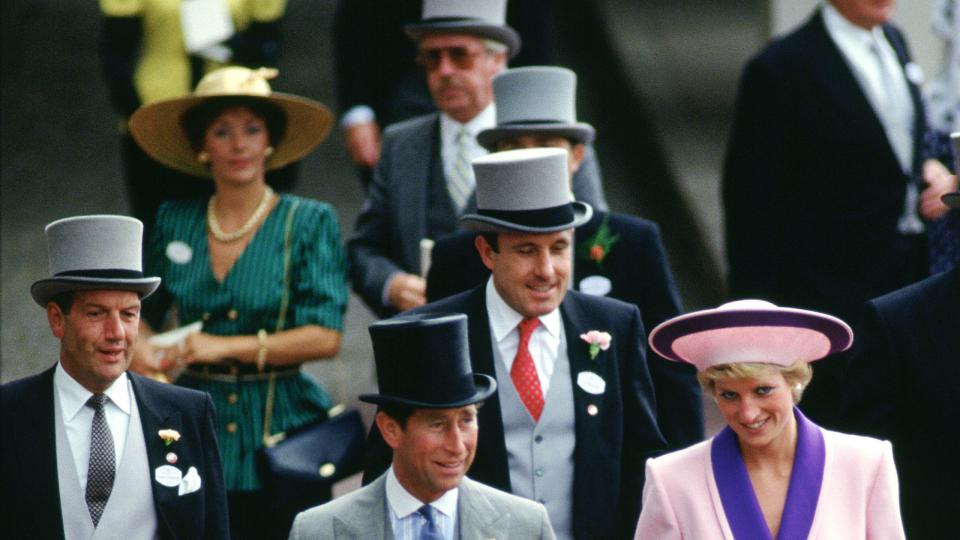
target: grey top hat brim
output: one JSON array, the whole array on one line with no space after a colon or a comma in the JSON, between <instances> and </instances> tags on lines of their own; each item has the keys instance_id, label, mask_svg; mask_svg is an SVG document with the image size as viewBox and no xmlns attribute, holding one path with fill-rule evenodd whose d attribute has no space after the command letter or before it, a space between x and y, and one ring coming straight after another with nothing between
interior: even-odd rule
<instances>
[{"instance_id":1,"label":"grey top hat brim","mask_svg":"<svg viewBox=\"0 0 960 540\"><path fill-rule=\"evenodd\" d=\"M471 19L462 20L429 20L406 25L404 29L407 36L418 43L424 34L432 32L465 33L491 39L507 46L507 58L513 58L519 52L521 45L521 39L518 33L508 25L498 26Z\"/></svg>"},{"instance_id":2,"label":"grey top hat brim","mask_svg":"<svg viewBox=\"0 0 960 540\"><path fill-rule=\"evenodd\" d=\"M362 401L379 405L393 405L417 408L435 409L440 408L455 408L477 403L486 400L496 392L497 384L493 378L484 374L474 374L476 393L463 399L452 402L425 402L407 399L402 397L378 394L363 394L358 397Z\"/></svg>"},{"instance_id":3,"label":"grey top hat brim","mask_svg":"<svg viewBox=\"0 0 960 540\"><path fill-rule=\"evenodd\" d=\"M54 296L64 292L87 290L126 290L137 292L141 299L148 297L160 286L161 278L153 277L134 279L123 279L86 277L54 278L41 279L31 285L31 295L37 304L44 308Z\"/></svg>"},{"instance_id":4,"label":"grey top hat brim","mask_svg":"<svg viewBox=\"0 0 960 540\"><path fill-rule=\"evenodd\" d=\"M520 224L476 213L463 215L460 219L460 226L467 230L477 232L501 232L552 233L578 227L587 223L592 216L593 210L590 205L579 201L571 202L574 217L572 221L547 227L538 227Z\"/></svg>"},{"instance_id":5,"label":"grey top hat brim","mask_svg":"<svg viewBox=\"0 0 960 540\"><path fill-rule=\"evenodd\" d=\"M542 135L563 137L582 144L589 144L595 139L595 130L591 125L583 122L572 123L522 123L499 126L481 131L477 136L478 143L489 151L496 151L496 146L499 141L505 138L522 135Z\"/></svg>"}]
</instances>

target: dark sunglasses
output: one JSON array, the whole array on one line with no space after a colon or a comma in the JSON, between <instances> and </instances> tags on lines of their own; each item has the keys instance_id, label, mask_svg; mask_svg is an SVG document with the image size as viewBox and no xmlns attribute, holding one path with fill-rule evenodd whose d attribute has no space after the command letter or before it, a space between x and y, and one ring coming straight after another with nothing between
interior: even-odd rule
<instances>
[{"instance_id":1,"label":"dark sunglasses","mask_svg":"<svg viewBox=\"0 0 960 540\"><path fill-rule=\"evenodd\" d=\"M451 62L457 69L466 70L473 68L476 58L480 56L484 51L472 50L463 46L454 46L456 47L434 48L420 50L416 58L418 64L427 71L435 71L439 66L445 53Z\"/></svg>"}]
</instances>

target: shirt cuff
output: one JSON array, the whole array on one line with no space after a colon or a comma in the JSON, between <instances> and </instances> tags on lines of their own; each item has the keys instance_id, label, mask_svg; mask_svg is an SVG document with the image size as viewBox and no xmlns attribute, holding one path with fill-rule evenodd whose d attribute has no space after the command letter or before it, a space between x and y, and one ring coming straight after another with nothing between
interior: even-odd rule
<instances>
[{"instance_id":1,"label":"shirt cuff","mask_svg":"<svg viewBox=\"0 0 960 540\"><path fill-rule=\"evenodd\" d=\"M361 123L372 122L376 120L374 111L368 105L358 105L350 108L347 112L343 114L340 121L340 125L342 129L345 129Z\"/></svg>"}]
</instances>

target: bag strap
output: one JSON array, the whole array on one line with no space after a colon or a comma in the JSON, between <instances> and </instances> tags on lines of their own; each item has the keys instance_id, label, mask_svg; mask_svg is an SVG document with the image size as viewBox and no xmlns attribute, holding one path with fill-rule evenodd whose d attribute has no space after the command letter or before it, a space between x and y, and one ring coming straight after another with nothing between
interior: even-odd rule
<instances>
[{"instance_id":1,"label":"bag strap","mask_svg":"<svg viewBox=\"0 0 960 540\"><path fill-rule=\"evenodd\" d=\"M284 330L289 305L290 289L290 276L292 232L294 215L300 203L300 199L295 199L286 217L283 248L283 270L284 278L280 306L277 319L276 332ZM264 446L272 447L285 437L284 433L270 435L272 421L273 407L275 398L276 372L271 370L269 378L264 414L262 439Z\"/></svg>"}]
</instances>

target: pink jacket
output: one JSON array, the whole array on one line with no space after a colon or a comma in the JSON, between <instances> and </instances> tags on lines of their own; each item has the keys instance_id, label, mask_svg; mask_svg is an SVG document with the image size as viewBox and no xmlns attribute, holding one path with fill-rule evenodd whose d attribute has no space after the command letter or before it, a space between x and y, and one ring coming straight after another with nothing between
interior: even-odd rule
<instances>
[{"instance_id":1,"label":"pink jacket","mask_svg":"<svg viewBox=\"0 0 960 540\"><path fill-rule=\"evenodd\" d=\"M824 437L825 455L823 481L808 539L905 539L900 513L897 477L890 442L820 429ZM715 481L711 459L711 439L679 451L649 460L646 465L646 482L643 495L643 507L636 532L635 539L689 539L704 540L719 539L734 540Z\"/></svg>"}]
</instances>

